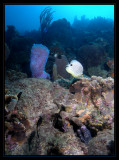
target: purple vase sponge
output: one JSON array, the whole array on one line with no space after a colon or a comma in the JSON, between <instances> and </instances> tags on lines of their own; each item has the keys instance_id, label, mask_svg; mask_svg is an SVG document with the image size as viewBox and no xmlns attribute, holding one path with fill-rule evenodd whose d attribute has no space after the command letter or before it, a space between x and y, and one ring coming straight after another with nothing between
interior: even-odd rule
<instances>
[{"instance_id":1,"label":"purple vase sponge","mask_svg":"<svg viewBox=\"0 0 119 160\"><path fill-rule=\"evenodd\" d=\"M33 44L31 51L30 67L31 69L33 79L34 78L41 78L50 79L50 75L49 74L45 72L45 67L49 54L49 49L45 46L41 44Z\"/></svg>"}]
</instances>

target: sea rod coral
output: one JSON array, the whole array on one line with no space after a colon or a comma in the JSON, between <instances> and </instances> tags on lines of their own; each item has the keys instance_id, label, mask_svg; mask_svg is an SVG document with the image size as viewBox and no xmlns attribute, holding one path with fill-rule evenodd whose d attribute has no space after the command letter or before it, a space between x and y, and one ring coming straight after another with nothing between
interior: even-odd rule
<instances>
[{"instance_id":1,"label":"sea rod coral","mask_svg":"<svg viewBox=\"0 0 119 160\"><path fill-rule=\"evenodd\" d=\"M40 17L40 26L42 41L43 41L45 37L45 33L47 33L49 27L53 18L53 16L52 16L54 11L50 11L53 9L49 7L47 7L41 12Z\"/></svg>"}]
</instances>

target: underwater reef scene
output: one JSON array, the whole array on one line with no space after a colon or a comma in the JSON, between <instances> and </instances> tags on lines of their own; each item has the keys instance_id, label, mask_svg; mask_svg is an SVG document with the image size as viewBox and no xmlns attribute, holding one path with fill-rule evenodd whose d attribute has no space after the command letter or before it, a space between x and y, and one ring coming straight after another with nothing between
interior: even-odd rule
<instances>
[{"instance_id":1,"label":"underwater reef scene","mask_svg":"<svg viewBox=\"0 0 119 160\"><path fill-rule=\"evenodd\" d=\"M114 24L113 20L102 17L98 17L90 20L83 16L79 20L76 16L72 25L70 23L66 18L64 18L53 21L54 12L51 7L46 7L39 16L40 28L39 30L26 31L22 36L13 25L8 25L5 34L5 86L4 127L5 155L44 155L48 156L79 155L99 155L111 156L115 154L114 127L114 54Z\"/></svg>"}]
</instances>

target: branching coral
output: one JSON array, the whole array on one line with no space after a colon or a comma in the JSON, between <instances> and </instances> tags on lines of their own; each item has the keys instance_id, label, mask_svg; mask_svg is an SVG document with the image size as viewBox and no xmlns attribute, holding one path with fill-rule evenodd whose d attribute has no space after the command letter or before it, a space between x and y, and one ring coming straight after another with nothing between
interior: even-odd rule
<instances>
[{"instance_id":1,"label":"branching coral","mask_svg":"<svg viewBox=\"0 0 119 160\"><path fill-rule=\"evenodd\" d=\"M52 15L54 11L51 12L52 8L48 7L47 7L41 12L40 17L40 23L41 29L41 33L42 35L45 31L46 33L50 25L53 18L53 16Z\"/></svg>"}]
</instances>

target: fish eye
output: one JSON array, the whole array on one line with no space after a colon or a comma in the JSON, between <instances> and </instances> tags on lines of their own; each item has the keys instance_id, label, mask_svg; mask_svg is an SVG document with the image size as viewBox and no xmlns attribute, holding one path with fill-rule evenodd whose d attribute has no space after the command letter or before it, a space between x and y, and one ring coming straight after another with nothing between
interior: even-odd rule
<instances>
[{"instance_id":1,"label":"fish eye","mask_svg":"<svg viewBox=\"0 0 119 160\"><path fill-rule=\"evenodd\" d=\"M69 65L72 66L72 64Z\"/></svg>"}]
</instances>

